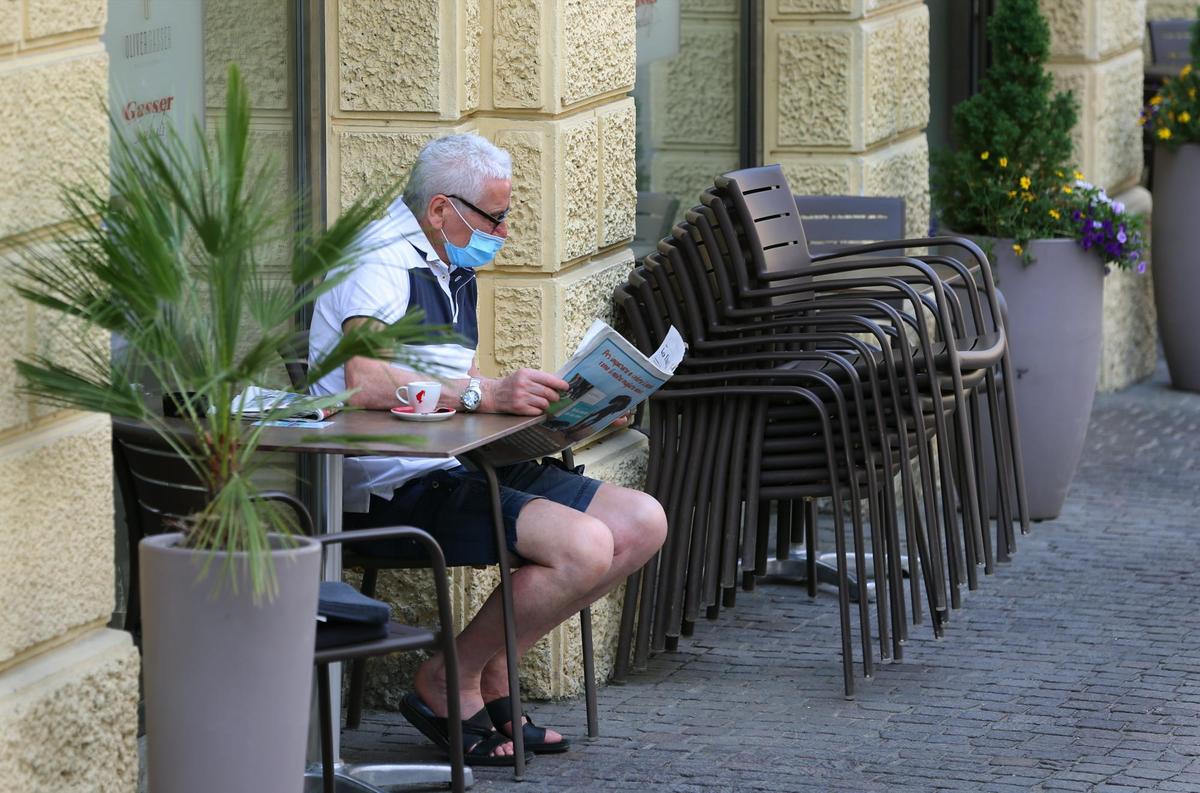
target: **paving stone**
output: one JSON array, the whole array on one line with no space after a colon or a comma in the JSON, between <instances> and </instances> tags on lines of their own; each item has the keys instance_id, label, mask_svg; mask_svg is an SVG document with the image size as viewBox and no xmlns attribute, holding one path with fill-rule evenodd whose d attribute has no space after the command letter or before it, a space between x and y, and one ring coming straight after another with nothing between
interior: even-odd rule
<instances>
[{"instance_id":1,"label":"paving stone","mask_svg":"<svg viewBox=\"0 0 1200 793\"><path fill-rule=\"evenodd\" d=\"M536 720L577 738L571 753L536 758L520 788L523 793L662 790L677 793L925 791L1200 791L1200 631L1194 613L1200 586L1200 396L1170 390L1161 371L1152 381L1096 398L1085 453L1062 515L1018 538L1018 554L964 596L941 641L933 639L929 625L911 626L902 661L878 665L872 681L856 680L856 699L848 702L841 697L836 598L829 590L810 600L802 588L785 582L762 582L713 622L701 621L676 652L656 655L624 684L600 689L601 738L587 741L582 701L530 703ZM347 762L433 756L433 749L396 713L366 713L362 730L343 732L343 754ZM508 769L475 769L476 793L515 789Z\"/></svg>"}]
</instances>

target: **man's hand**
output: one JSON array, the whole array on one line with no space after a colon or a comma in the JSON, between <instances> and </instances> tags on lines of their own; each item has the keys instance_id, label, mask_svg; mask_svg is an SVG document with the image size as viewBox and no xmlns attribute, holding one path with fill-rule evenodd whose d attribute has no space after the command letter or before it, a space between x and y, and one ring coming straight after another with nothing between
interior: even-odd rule
<instances>
[{"instance_id":1,"label":"man's hand","mask_svg":"<svg viewBox=\"0 0 1200 793\"><path fill-rule=\"evenodd\" d=\"M550 404L559 399L560 394L569 390L569 385L555 375L530 368L522 368L501 379L489 381L485 396L487 402L484 408L489 412L506 413L521 415L539 415L545 412Z\"/></svg>"}]
</instances>

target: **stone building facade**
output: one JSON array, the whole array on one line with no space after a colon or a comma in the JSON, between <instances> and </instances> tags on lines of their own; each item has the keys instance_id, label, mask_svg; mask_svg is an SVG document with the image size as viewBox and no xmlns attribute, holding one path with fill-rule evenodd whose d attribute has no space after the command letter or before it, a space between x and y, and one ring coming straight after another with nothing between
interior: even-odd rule
<instances>
[{"instance_id":1,"label":"stone building facade","mask_svg":"<svg viewBox=\"0 0 1200 793\"><path fill-rule=\"evenodd\" d=\"M649 67L650 134L658 154L641 174L635 137L635 0L329 0L325 5L324 154L327 210L331 215L364 191L398 184L422 142L451 131L478 131L514 154L512 243L481 278L481 364L492 375L525 365L553 369L564 360L594 316L611 317L610 291L629 271L639 177L692 202L714 173L738 166L738 135L730 120L743 100L737 78L737 0L679 0L681 57ZM127 635L105 627L113 607L113 502L108 419L36 406L18 395L12 360L54 340L46 318L14 297L0 262L0 310L9 332L0 361L0 698L0 779L6 789L131 791L135 785L138 656ZM763 0L761 161L781 163L799 193L903 195L911 234L924 235L928 219L929 13L923 0ZM6 251L63 232L53 181L104 175L80 166L107 161L108 134L99 98L107 92L108 61L100 40L106 17L106 0L0 0L0 96L13 111L0 117L0 248ZM1136 192L1141 158L1137 128L1144 19L1194 14L1194 0L1042 0L1054 34L1052 70L1060 84L1074 89L1083 109L1076 140L1078 158L1091 178L1148 210L1148 195ZM286 25L278 0L206 0L204 22L209 114L218 113L224 63L241 62L257 109L259 150L288 151L289 69L257 34ZM1108 279L1103 387L1119 387L1153 368L1153 321L1147 279L1121 275ZM535 649L522 674L534 696L565 696L579 691L578 628L571 620ZM602 478L634 485L643 477L647 447L638 434L623 431L581 450L576 459ZM455 570L458 618L463 619L493 586L488 571ZM599 672L610 668L618 602L613 598L595 608ZM377 663L377 701L387 703L405 669ZM420 611L419 586L397 578L387 585L396 600ZM702 116L673 85L705 90L710 110Z\"/></svg>"}]
</instances>

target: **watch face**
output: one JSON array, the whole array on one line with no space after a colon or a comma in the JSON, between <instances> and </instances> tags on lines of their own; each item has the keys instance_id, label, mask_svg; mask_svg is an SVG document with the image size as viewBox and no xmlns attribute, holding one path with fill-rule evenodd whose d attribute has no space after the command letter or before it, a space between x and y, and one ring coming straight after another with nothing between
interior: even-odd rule
<instances>
[{"instance_id":1,"label":"watch face","mask_svg":"<svg viewBox=\"0 0 1200 793\"><path fill-rule=\"evenodd\" d=\"M481 400L481 390L476 386L471 386L462 392L460 399L464 407L469 411L473 411L478 407Z\"/></svg>"}]
</instances>

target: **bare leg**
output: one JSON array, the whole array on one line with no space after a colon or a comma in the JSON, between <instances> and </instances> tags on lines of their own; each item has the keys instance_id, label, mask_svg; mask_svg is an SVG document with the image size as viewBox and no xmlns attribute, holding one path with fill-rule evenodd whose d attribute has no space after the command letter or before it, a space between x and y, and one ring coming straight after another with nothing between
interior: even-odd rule
<instances>
[{"instance_id":1,"label":"bare leg","mask_svg":"<svg viewBox=\"0 0 1200 793\"><path fill-rule=\"evenodd\" d=\"M573 601L564 604L547 631L605 595L643 565L661 547L666 535L666 520L661 505L650 495L603 483L586 511L586 515L600 520L612 535L613 555L611 566L592 588ZM501 647L485 666L481 679L481 691L484 701L489 702L508 695L508 683L506 657ZM543 634L525 636L518 621L518 657L522 656ZM545 741L552 743L562 739L558 732L547 730ZM504 734L511 734L511 724L496 725ZM518 524L518 538L522 537Z\"/></svg>"},{"instance_id":2,"label":"bare leg","mask_svg":"<svg viewBox=\"0 0 1200 793\"><path fill-rule=\"evenodd\" d=\"M517 551L529 562L514 572L511 578L518 646L526 649L563 619L564 611L597 586L611 569L613 560L613 535L607 526L594 517L540 498L528 504L519 514ZM484 669L496 654L503 655L504 639L502 609L498 590L494 591L456 640L459 657L459 686L464 714L474 714L484 706L481 682ZM444 715L446 684L441 655L424 663L416 675L415 686L423 701L439 715ZM510 743L498 748L494 754L512 754Z\"/></svg>"}]
</instances>

